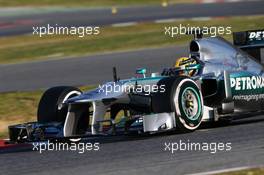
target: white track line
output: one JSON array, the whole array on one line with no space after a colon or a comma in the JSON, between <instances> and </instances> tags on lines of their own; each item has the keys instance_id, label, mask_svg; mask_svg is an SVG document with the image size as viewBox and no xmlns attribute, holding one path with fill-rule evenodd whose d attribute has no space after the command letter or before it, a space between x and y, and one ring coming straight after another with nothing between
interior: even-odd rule
<instances>
[{"instance_id":1,"label":"white track line","mask_svg":"<svg viewBox=\"0 0 264 175\"><path fill-rule=\"evenodd\" d=\"M127 22L123 23L117 23L110 25L113 27L124 27L136 25L139 23L137 22Z\"/></svg>"},{"instance_id":2,"label":"white track line","mask_svg":"<svg viewBox=\"0 0 264 175\"><path fill-rule=\"evenodd\" d=\"M243 167L239 167L226 169L211 171L198 173L190 174L188 175L210 175L222 173L232 172L237 171L249 169L254 168L254 167L245 166Z\"/></svg>"},{"instance_id":3,"label":"white track line","mask_svg":"<svg viewBox=\"0 0 264 175\"><path fill-rule=\"evenodd\" d=\"M193 17L195 18L191 18L188 20L199 21L206 21L211 20L214 18L212 17Z\"/></svg>"},{"instance_id":4,"label":"white track line","mask_svg":"<svg viewBox=\"0 0 264 175\"><path fill-rule=\"evenodd\" d=\"M217 3L217 1L215 0L203 0L202 3L206 3L204 4L211 3Z\"/></svg>"},{"instance_id":5,"label":"white track line","mask_svg":"<svg viewBox=\"0 0 264 175\"><path fill-rule=\"evenodd\" d=\"M187 20L198 21L206 21L214 19L213 17L197 17L193 18L177 18L163 19L151 21L145 21L147 22L162 23L169 23L183 21ZM117 23L110 25L113 27L124 27L137 25L140 23L138 22L127 22L123 23ZM215 18L217 18L216 16Z\"/></svg>"},{"instance_id":6,"label":"white track line","mask_svg":"<svg viewBox=\"0 0 264 175\"><path fill-rule=\"evenodd\" d=\"M196 4L197 3L201 4L216 3L229 3L238 2L242 2L257 1L261 1L259 0L197 0Z\"/></svg>"},{"instance_id":7,"label":"white track line","mask_svg":"<svg viewBox=\"0 0 264 175\"><path fill-rule=\"evenodd\" d=\"M187 20L187 18L171 18L169 19L163 19L153 21L156 23L169 23L174 22Z\"/></svg>"}]
</instances>

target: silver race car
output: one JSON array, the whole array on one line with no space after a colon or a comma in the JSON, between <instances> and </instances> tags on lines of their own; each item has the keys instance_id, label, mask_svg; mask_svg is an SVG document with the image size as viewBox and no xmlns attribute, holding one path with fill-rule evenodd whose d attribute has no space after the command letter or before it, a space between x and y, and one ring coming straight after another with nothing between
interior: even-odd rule
<instances>
[{"instance_id":1,"label":"silver race car","mask_svg":"<svg viewBox=\"0 0 264 175\"><path fill-rule=\"evenodd\" d=\"M220 37L203 37L199 33L190 43L189 48L190 52L188 57L177 59L176 64L174 67L164 69L161 73L153 73L149 76L146 76L146 69L137 69L137 73L135 78L121 80L117 77L115 67L113 70L114 81L103 84L91 91L83 92L77 88L65 86L49 88L43 95L38 106L37 122L9 126L10 140L16 142L44 140L54 138L107 135L127 134L131 132L142 133L153 133L174 130L178 130L184 132L188 132L196 130L202 122L209 121L229 120L234 119L242 114L264 110L264 70L262 65L263 61L261 57L261 49L264 45L263 31L249 31L234 33L234 45Z\"/></svg>"}]
</instances>

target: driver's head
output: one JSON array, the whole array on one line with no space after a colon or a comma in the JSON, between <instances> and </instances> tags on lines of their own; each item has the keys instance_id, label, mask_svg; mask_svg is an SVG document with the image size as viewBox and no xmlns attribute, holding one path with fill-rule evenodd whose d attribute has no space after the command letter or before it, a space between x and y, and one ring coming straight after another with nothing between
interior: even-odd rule
<instances>
[{"instance_id":1,"label":"driver's head","mask_svg":"<svg viewBox=\"0 0 264 175\"><path fill-rule=\"evenodd\" d=\"M195 59L186 57L179 57L181 58L177 58L175 64L175 68L178 68L182 70L180 73L180 74L185 75L187 74L189 76L193 76L195 74L195 70L186 70L186 67L189 66L196 64L197 64L197 61Z\"/></svg>"}]
</instances>

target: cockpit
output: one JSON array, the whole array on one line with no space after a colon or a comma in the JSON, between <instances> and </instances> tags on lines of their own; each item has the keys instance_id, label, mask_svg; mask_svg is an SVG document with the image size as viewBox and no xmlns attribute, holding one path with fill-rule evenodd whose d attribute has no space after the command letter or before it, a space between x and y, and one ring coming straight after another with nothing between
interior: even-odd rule
<instances>
[{"instance_id":1,"label":"cockpit","mask_svg":"<svg viewBox=\"0 0 264 175\"><path fill-rule=\"evenodd\" d=\"M190 52L190 56L186 57L177 58L174 68L164 69L162 75L180 75L193 76L207 74L212 74L216 77L222 75L224 70L231 72L241 71L245 71L249 72L253 74L263 74L262 69L263 71L263 66L259 63L252 57L243 51L237 48L230 43L224 39L220 37L210 37L206 38L200 38L192 41L189 48Z\"/></svg>"},{"instance_id":2,"label":"cockpit","mask_svg":"<svg viewBox=\"0 0 264 175\"><path fill-rule=\"evenodd\" d=\"M192 41L190 44L190 54L193 56L198 57L200 61L204 63L202 74L214 73L217 77L225 70L232 72L237 71L245 71L249 72L253 74L261 74L262 70L263 70L263 66L259 63L252 57L243 51L235 47L231 43L220 37L207 37L209 38L204 38Z\"/></svg>"}]
</instances>

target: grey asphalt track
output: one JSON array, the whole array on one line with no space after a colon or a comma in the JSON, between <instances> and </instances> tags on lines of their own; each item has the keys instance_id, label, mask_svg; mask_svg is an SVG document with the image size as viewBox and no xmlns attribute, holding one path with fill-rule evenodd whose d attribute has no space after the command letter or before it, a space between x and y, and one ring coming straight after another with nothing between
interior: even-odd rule
<instances>
[{"instance_id":1,"label":"grey asphalt track","mask_svg":"<svg viewBox=\"0 0 264 175\"><path fill-rule=\"evenodd\" d=\"M264 115L248 119L234 122L229 126L210 128L206 128L200 129L193 133L183 134L165 134L148 137L144 136L138 137L124 137L118 141L105 141L101 139L97 140L100 144L100 151L85 152L84 154L80 154L74 151L48 151L41 154L36 151L9 153L0 154L0 173L7 175L27 174L52 175L62 174L69 175L75 174L82 175L114 175L118 174L131 175L140 174L144 175L148 174L155 175L179 175L231 168L247 166L257 166L264 165L264 139L263 135L264 127ZM231 143L232 151L219 151L213 154L208 151L175 151L174 154L165 150L165 143L180 143L180 141L187 143Z\"/></svg>"},{"instance_id":2,"label":"grey asphalt track","mask_svg":"<svg viewBox=\"0 0 264 175\"><path fill-rule=\"evenodd\" d=\"M251 1L243 2L223 3L197 4L181 4L171 5L165 8L160 6L131 7L118 9L118 13L112 16L110 8L92 9L73 9L64 11L57 11L41 14L41 8L40 10L40 14L26 15L16 15L12 16L0 15L0 36L15 35L29 33L33 32L32 26L46 26L49 24L54 26L58 23L58 26L88 26L86 25L103 26L118 23L151 21L164 19L177 18L185 18L208 17L220 17L252 15L259 15L264 13L264 1Z\"/></svg>"},{"instance_id":3,"label":"grey asphalt track","mask_svg":"<svg viewBox=\"0 0 264 175\"><path fill-rule=\"evenodd\" d=\"M171 67L174 63L176 57L184 56L188 55L188 50L187 46L181 46L179 47L170 47L151 49L146 49L135 51L115 53L105 54L85 57L46 61L25 63L21 64L0 65L0 92L23 90L31 90L62 85L75 85L73 86L92 84L99 84L108 81L112 81L112 67L116 66L119 77L123 79L134 77L136 68L142 67L146 67L149 73L152 72L159 72L166 67Z\"/></svg>"}]
</instances>

